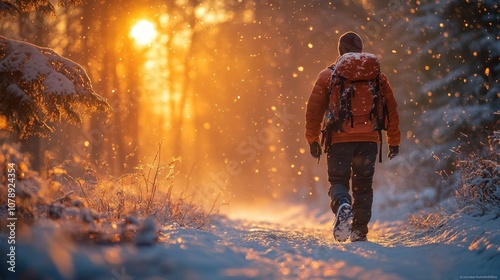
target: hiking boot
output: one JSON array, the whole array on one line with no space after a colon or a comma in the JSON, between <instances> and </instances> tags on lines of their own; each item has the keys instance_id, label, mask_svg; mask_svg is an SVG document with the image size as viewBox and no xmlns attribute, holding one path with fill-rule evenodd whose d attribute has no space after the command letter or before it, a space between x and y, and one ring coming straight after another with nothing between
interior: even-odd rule
<instances>
[{"instance_id":1,"label":"hiking boot","mask_svg":"<svg viewBox=\"0 0 500 280\"><path fill-rule=\"evenodd\" d=\"M350 237L351 242L366 241L367 241L367 239L366 234L362 233L360 230L356 229L354 230L352 230Z\"/></svg>"},{"instance_id":2,"label":"hiking boot","mask_svg":"<svg viewBox=\"0 0 500 280\"><path fill-rule=\"evenodd\" d=\"M334 239L340 242L345 242L349 237L351 233L351 222L353 217L352 210L351 206L347 198L343 198L339 200L339 205L333 230Z\"/></svg>"}]
</instances>

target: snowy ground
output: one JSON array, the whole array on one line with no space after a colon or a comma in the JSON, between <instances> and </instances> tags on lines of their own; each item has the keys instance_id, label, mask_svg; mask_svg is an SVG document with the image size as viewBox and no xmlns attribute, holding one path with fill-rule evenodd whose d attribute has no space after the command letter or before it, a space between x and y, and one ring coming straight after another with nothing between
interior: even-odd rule
<instances>
[{"instance_id":1,"label":"snowy ground","mask_svg":"<svg viewBox=\"0 0 500 280\"><path fill-rule=\"evenodd\" d=\"M261 207L258 212L246 211L233 211L232 217L222 216L215 217L209 230L201 230L171 226L161 228L159 242L152 246L138 246L133 244L92 246L74 244L58 234L57 225L42 224L27 238L18 238L16 273L7 272L4 268L0 279L233 279L498 279L500 275L500 217L490 216L477 218L458 214L435 222L433 228L408 230L408 222L404 219L389 219L379 212L371 226L368 242L347 243L341 244L334 242L331 233L332 214L326 212L306 210L303 206L288 206L286 210L275 205L274 209ZM6 243L1 243L3 256Z\"/></svg>"}]
</instances>

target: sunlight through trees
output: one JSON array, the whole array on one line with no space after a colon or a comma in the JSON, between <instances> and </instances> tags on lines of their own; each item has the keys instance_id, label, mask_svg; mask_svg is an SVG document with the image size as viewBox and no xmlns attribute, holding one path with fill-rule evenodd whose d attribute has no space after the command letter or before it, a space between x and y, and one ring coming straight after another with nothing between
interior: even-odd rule
<instances>
[{"instance_id":1,"label":"sunlight through trees","mask_svg":"<svg viewBox=\"0 0 500 280\"><path fill-rule=\"evenodd\" d=\"M157 32L155 27L150 21L146 20L141 20L133 26L130 32L130 36L140 45L147 45L151 43L155 38L157 36Z\"/></svg>"}]
</instances>

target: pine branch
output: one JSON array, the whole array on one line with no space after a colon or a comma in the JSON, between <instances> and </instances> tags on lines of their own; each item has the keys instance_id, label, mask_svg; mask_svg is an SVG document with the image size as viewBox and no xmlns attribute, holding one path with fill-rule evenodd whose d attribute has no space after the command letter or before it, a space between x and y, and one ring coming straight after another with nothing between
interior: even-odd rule
<instances>
[{"instance_id":1,"label":"pine branch","mask_svg":"<svg viewBox=\"0 0 500 280\"><path fill-rule=\"evenodd\" d=\"M5 1L0 1L0 15L4 16L9 15L13 15L20 14L20 10L17 7L10 3Z\"/></svg>"},{"instance_id":2,"label":"pine branch","mask_svg":"<svg viewBox=\"0 0 500 280\"><path fill-rule=\"evenodd\" d=\"M61 56L51 49L40 47L24 42L13 40L0 36L0 113L8 117L9 121L9 128L24 137L35 134L46 136L52 131L49 123L65 119L72 124L80 124L82 115L97 111L106 112L111 109L107 101L96 93L93 88L90 79L85 71L79 64Z\"/></svg>"}]
</instances>

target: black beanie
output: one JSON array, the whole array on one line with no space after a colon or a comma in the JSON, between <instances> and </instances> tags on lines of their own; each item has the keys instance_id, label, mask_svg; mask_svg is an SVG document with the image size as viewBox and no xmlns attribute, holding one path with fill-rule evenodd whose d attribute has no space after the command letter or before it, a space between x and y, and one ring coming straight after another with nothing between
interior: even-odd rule
<instances>
[{"instance_id":1,"label":"black beanie","mask_svg":"<svg viewBox=\"0 0 500 280\"><path fill-rule=\"evenodd\" d=\"M359 53L362 52L363 47L363 43L362 40L359 35L354 32L346 32L340 37L338 45L339 45L339 51L340 55L351 52L355 52Z\"/></svg>"}]
</instances>

